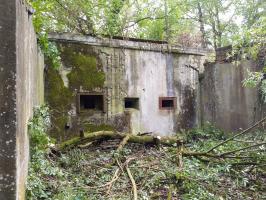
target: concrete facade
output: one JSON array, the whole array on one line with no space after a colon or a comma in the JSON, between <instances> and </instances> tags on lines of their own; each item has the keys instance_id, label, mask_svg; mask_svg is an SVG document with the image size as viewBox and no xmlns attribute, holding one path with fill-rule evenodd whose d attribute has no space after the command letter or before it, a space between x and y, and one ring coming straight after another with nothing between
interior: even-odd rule
<instances>
[{"instance_id":1,"label":"concrete facade","mask_svg":"<svg viewBox=\"0 0 266 200\"><path fill-rule=\"evenodd\" d=\"M262 70L257 61L245 60L236 63L233 58L227 59L227 52L231 51L231 46L221 49L215 63L205 63L205 52L198 49L186 49L170 46L165 43L152 41L112 39L68 34L51 34L50 39L56 43L61 53L63 66L61 67L59 76L65 87L71 94L68 102L70 106L62 113L67 113L64 121L60 121L55 137L65 138L70 137L72 133L79 134L79 130L91 131L104 128L136 134L147 132L163 136L172 134L210 122L220 128L228 132L247 128L266 114L257 89L243 87L242 82L247 75L247 70L254 71ZM92 94L103 94L103 110L99 112L94 109L80 110L82 96ZM105 77L102 85L96 84L95 87L86 88L83 79L91 74L97 74L97 69ZM85 68L89 68L91 64L90 60L82 63L75 62L86 57L94 58L97 66L96 71L77 70L81 64ZM174 98L174 109L161 109L160 104L161 97ZM132 109L126 108L126 98L138 99L137 106ZM70 80L74 70L77 81ZM47 93L51 93L51 87L47 86Z\"/></svg>"},{"instance_id":2,"label":"concrete facade","mask_svg":"<svg viewBox=\"0 0 266 200\"><path fill-rule=\"evenodd\" d=\"M204 73L204 78L201 82L201 102L202 124L208 121L222 129L229 132L247 128L262 118L266 114L266 110L257 89L253 88L247 88L243 86L243 81L247 76L247 70L252 71L259 71L263 68L258 65L258 63L251 60L242 60L241 62L233 63L229 62L217 63L211 63L206 65Z\"/></svg>"},{"instance_id":3,"label":"concrete facade","mask_svg":"<svg viewBox=\"0 0 266 200\"><path fill-rule=\"evenodd\" d=\"M204 52L196 49L183 49L153 42L147 41L136 41L112 39L99 39L90 37L65 34L57 35L50 35L50 39L56 42L60 50L62 59L63 66L60 70L60 74L65 86L72 92L71 108L66 110L69 115L67 124L70 124L70 130L65 130L63 125L61 131L67 136L68 133L78 132L78 125L87 124L100 126L104 124L110 126L116 130L121 131L131 132L135 134L139 133L150 132L160 135L171 135L181 130L194 127L199 121L199 73L203 71ZM77 87L73 88L73 82L68 79L73 76L73 71L78 67L79 63L74 63L70 60L76 60L82 56L96 58L97 62L98 70L104 72L105 80L101 87L96 87L88 89L84 88L85 83L79 82ZM95 112L89 109L79 114L79 94L84 95L87 93L99 93L104 94L104 106L105 110L102 112ZM171 109L160 108L159 101L160 97L166 97L175 98L175 107ZM126 108L125 98L138 98L137 108ZM47 94L53 89L47 86ZM86 66L90 68L90 62ZM49 76L47 80L49 86Z\"/></svg>"},{"instance_id":4,"label":"concrete facade","mask_svg":"<svg viewBox=\"0 0 266 200\"><path fill-rule=\"evenodd\" d=\"M0 7L0 36L1 40L0 51L0 136L0 200L13 200L18 199L23 200L25 197L25 184L27 173L29 154L29 147L27 131L27 123L33 112L33 107L43 102L43 72L44 62L43 57L38 50L36 37L28 10L28 9L22 0L11 0L1 2Z\"/></svg>"}]
</instances>

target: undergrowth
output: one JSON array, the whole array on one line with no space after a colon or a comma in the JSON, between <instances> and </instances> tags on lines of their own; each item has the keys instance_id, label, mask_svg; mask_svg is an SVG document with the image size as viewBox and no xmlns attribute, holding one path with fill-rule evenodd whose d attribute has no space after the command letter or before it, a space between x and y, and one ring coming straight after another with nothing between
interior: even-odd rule
<instances>
[{"instance_id":1,"label":"undergrowth","mask_svg":"<svg viewBox=\"0 0 266 200\"><path fill-rule=\"evenodd\" d=\"M117 147L120 141L113 140L109 141L96 142L82 148L74 148L60 152L54 149L51 141L45 134L46 128L49 121L48 109L45 107L35 111L35 115L29 126L31 137L31 160L27 185L27 199L31 200L35 199L60 200L104 200L108 199L121 200L133 199L132 184L125 169L125 163L127 163L136 183L138 194L138 199L148 200L150 199L175 200L179 199L186 200L197 200L254 199L261 200L266 199L265 188L266 179L264 158L265 150L263 145L259 151L250 152L253 157L260 157L261 165L242 165L238 159L215 159L211 161L206 159L200 159L192 157L184 157L182 169L178 164L176 147L150 146L130 143L125 146L121 152L117 152ZM187 135L188 142L184 147L197 151L206 151L212 146L226 139L225 133L209 125L200 129L191 130ZM265 132L257 131L241 139L249 142L255 141L265 141ZM233 141L219 148L215 151L219 152L235 149L247 145L237 141ZM118 169L119 173L115 174ZM117 177L114 182L114 177Z\"/></svg>"}]
</instances>

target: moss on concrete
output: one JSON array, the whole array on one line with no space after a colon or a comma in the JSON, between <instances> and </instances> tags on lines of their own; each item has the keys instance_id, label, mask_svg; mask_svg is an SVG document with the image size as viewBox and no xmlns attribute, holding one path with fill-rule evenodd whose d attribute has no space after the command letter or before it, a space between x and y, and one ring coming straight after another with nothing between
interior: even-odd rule
<instances>
[{"instance_id":1,"label":"moss on concrete","mask_svg":"<svg viewBox=\"0 0 266 200\"><path fill-rule=\"evenodd\" d=\"M48 86L48 91L47 98L48 102L51 107L60 109L61 110L65 110L69 108L72 101L73 95L73 93L66 87L65 87L62 79L58 71L52 68L49 68L47 78L49 79L47 80Z\"/></svg>"},{"instance_id":2,"label":"moss on concrete","mask_svg":"<svg viewBox=\"0 0 266 200\"><path fill-rule=\"evenodd\" d=\"M67 76L69 80L69 85L70 89L75 90L73 89L78 89L81 87L85 90L92 91L96 88L101 88L104 86L105 76L105 72L104 74L101 64L97 61L99 60L96 55L92 52L87 52L85 53L73 47L68 47L61 49L63 57L63 61L67 68L68 67L72 67L72 70Z\"/></svg>"},{"instance_id":3,"label":"moss on concrete","mask_svg":"<svg viewBox=\"0 0 266 200\"><path fill-rule=\"evenodd\" d=\"M90 132L105 131L113 131L116 129L112 126L107 124L101 124L97 125L89 123L85 123L83 126L84 126L84 131L86 132Z\"/></svg>"},{"instance_id":4,"label":"moss on concrete","mask_svg":"<svg viewBox=\"0 0 266 200\"><path fill-rule=\"evenodd\" d=\"M65 132L65 126L69 119L68 112L71 108L71 104L75 102L74 95L76 90L78 90L82 87L83 90L92 91L103 88L105 80L105 73L103 72L103 68L96 53L90 48L87 48L87 46L76 44L74 45L64 45L58 46L60 50L61 54L62 62L66 68L71 69L70 73L67 74L68 82L69 87L65 87L63 80L61 76L58 71L53 68L49 68L47 76L47 100L53 112L54 117L52 122L54 126L53 130L51 130L51 135L57 138L61 137ZM86 131L113 130L112 126L104 125L91 125L85 124ZM88 116L88 113L85 114Z\"/></svg>"},{"instance_id":5,"label":"moss on concrete","mask_svg":"<svg viewBox=\"0 0 266 200\"><path fill-rule=\"evenodd\" d=\"M73 93L66 87L65 87L62 79L58 71L51 67L48 69L47 80L47 102L50 107L52 111L52 123L54 126L53 130L51 130L53 136L57 136L58 132L60 134L64 132L65 125L67 122L67 112L70 110L72 101L73 101Z\"/></svg>"}]
</instances>

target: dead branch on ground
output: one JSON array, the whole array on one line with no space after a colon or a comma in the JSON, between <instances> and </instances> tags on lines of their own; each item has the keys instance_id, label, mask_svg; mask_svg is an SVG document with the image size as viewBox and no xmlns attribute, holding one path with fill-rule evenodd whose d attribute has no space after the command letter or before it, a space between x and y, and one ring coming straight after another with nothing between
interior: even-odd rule
<instances>
[{"instance_id":1,"label":"dead branch on ground","mask_svg":"<svg viewBox=\"0 0 266 200\"><path fill-rule=\"evenodd\" d=\"M128 142L146 144L157 144L159 139L159 144L166 145L170 146L175 144L178 142L182 142L182 139L173 136L171 137L164 136L166 137L151 136L147 135L141 136L131 134L126 134L117 132L109 131L100 131L98 132L86 133L85 132L84 137L76 137L66 141L58 145L58 149L61 150L68 148L74 147L79 145L93 141L101 140L118 139L125 139L124 143ZM128 135L128 139L126 136ZM124 144L120 145L123 146L123 145Z\"/></svg>"}]
</instances>

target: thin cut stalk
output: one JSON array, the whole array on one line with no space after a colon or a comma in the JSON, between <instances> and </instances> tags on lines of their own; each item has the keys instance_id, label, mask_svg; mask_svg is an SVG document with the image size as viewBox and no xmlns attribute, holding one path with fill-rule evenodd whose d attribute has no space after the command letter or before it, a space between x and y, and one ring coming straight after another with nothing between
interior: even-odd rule
<instances>
[{"instance_id":1,"label":"thin cut stalk","mask_svg":"<svg viewBox=\"0 0 266 200\"><path fill-rule=\"evenodd\" d=\"M251 130L259 125L266 120L266 117L265 117L252 126L243 131L238 134L235 135L220 143L208 150L206 153L209 153L215 149L228 142L239 136L243 135L250 132Z\"/></svg>"}]
</instances>

